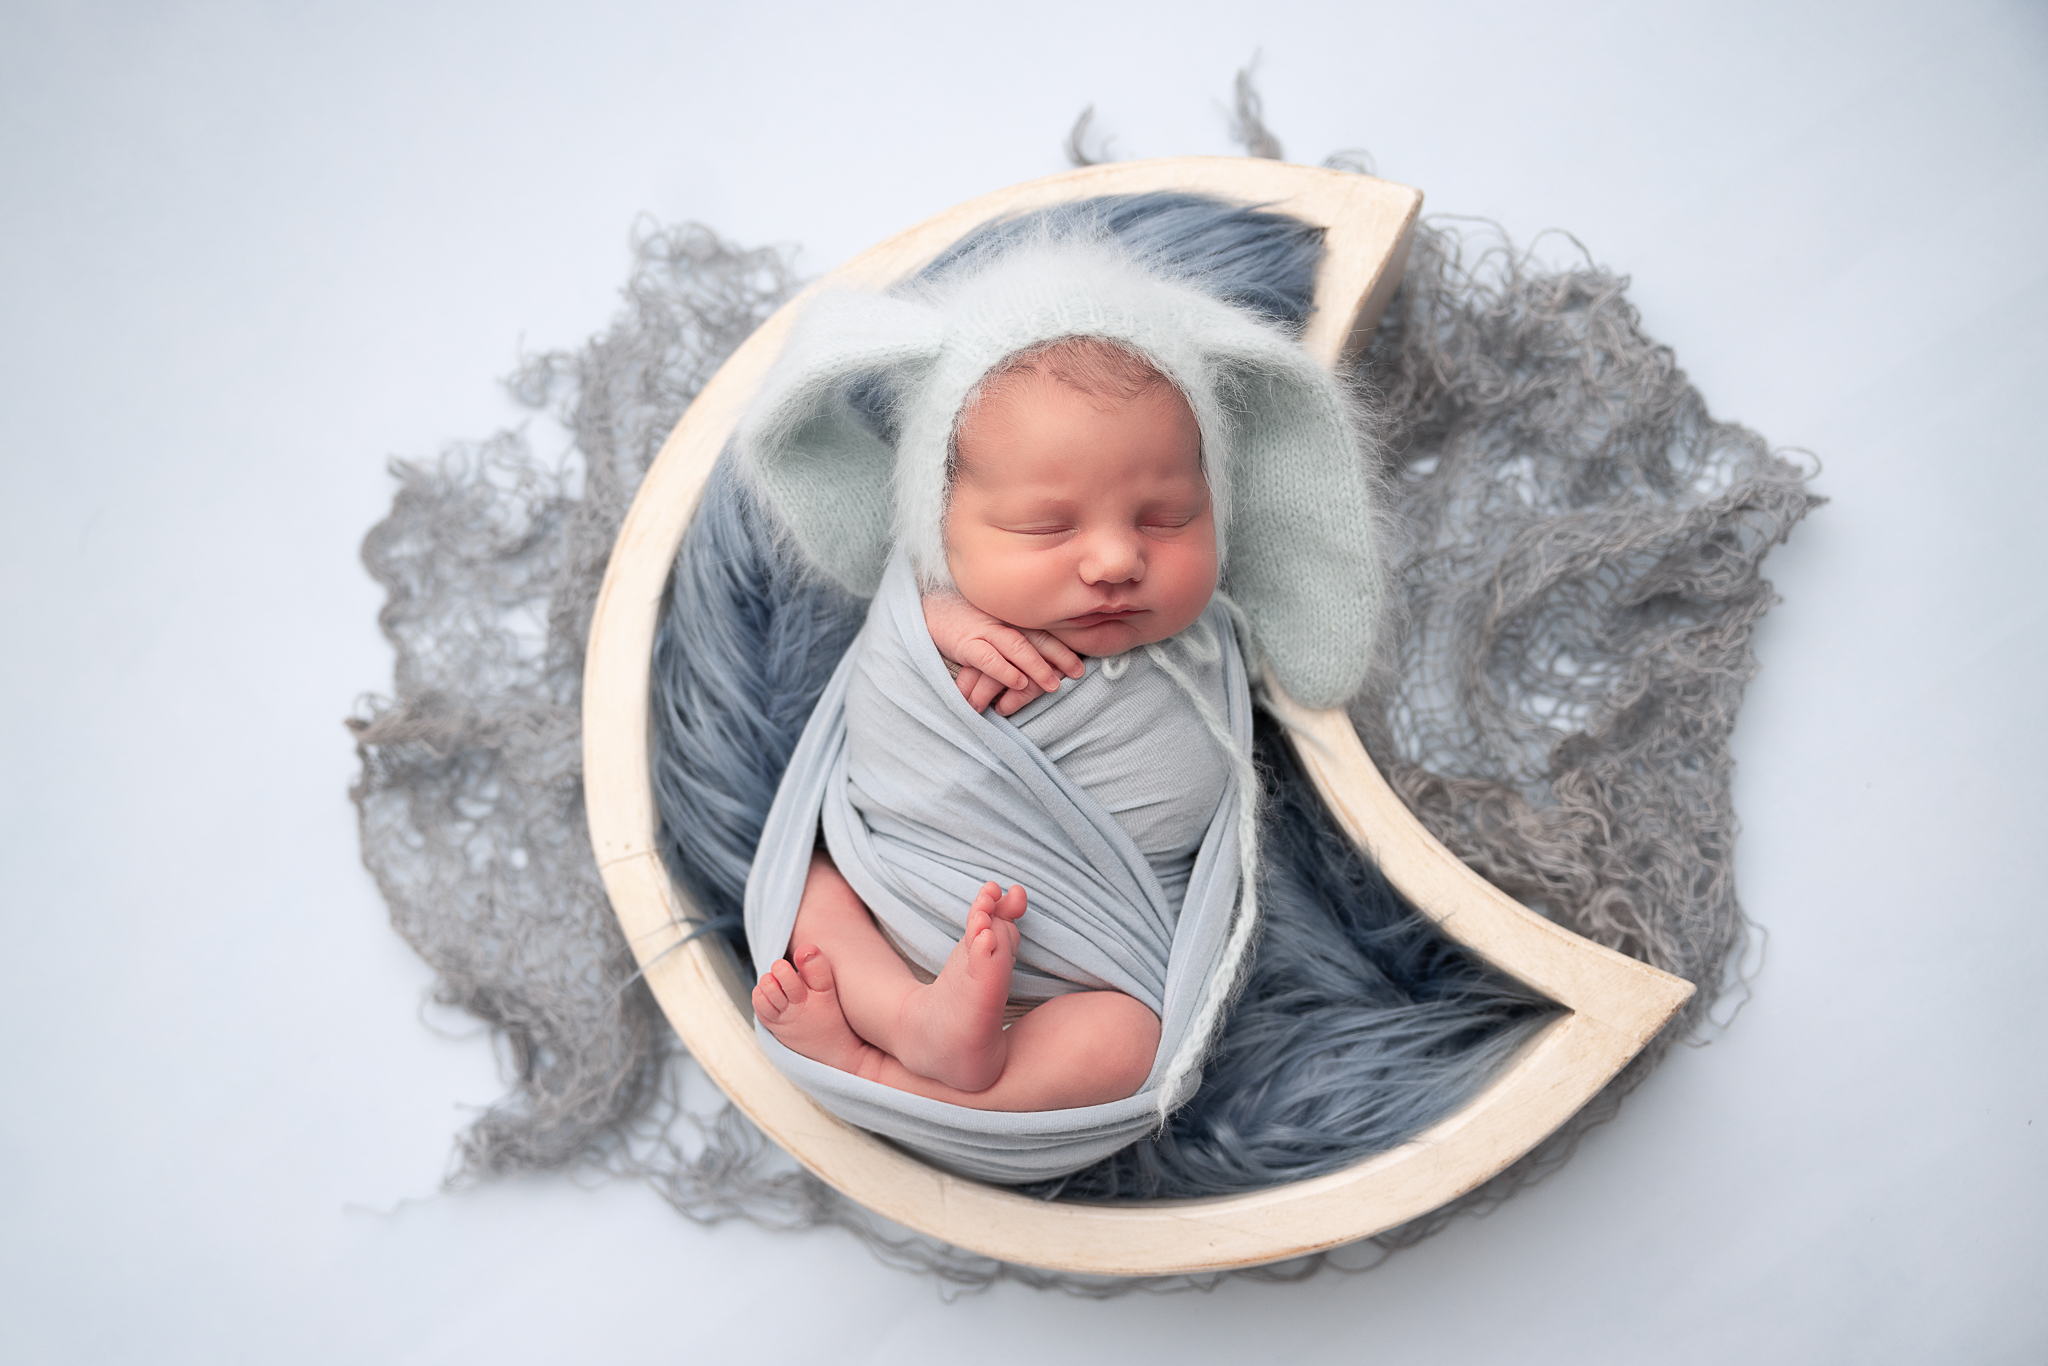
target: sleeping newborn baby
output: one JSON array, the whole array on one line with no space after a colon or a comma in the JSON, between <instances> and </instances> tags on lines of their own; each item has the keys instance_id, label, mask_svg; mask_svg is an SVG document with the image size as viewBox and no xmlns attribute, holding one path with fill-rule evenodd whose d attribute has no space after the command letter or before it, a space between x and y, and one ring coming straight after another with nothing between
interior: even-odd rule
<instances>
[{"instance_id":1,"label":"sleeping newborn baby","mask_svg":"<svg viewBox=\"0 0 2048 1366\"><path fill-rule=\"evenodd\" d=\"M1217 597L1218 535L1196 416L1178 387L1132 347L1097 337L1067 337L1031 347L1000 362L972 389L953 433L942 546L955 591L920 595L925 627L969 708L999 716L1113 818L1139 850L1175 915L1233 774L1229 687L1244 688L1231 625ZM961 929L934 976L879 923L824 848L812 854L788 948L752 992L757 1020L800 1056L905 1092L969 1108L1003 1111L1063 1110L1131 1097L1153 1071L1162 1031L1156 1008L1059 956L1057 936L1018 966L1031 888L988 881L954 916ZM890 653L865 648L857 642L847 694L846 746L852 806L870 839L916 838L892 792L933 780L902 735L915 721L892 711L890 698L915 685Z\"/></svg>"},{"instance_id":2,"label":"sleeping newborn baby","mask_svg":"<svg viewBox=\"0 0 2048 1366\"><path fill-rule=\"evenodd\" d=\"M1365 674L1380 594L1370 495L1343 393L1287 332L1174 272L1087 235L1006 240L885 293L825 291L799 317L737 434L736 460L799 565L870 601L863 628L817 699L763 826L744 896L757 1039L774 1065L832 1113L968 1175L1015 1183L1070 1173L1135 1141L1193 1094L1257 932L1256 780L1246 656L1301 703L1330 707L1355 694Z\"/></svg>"}]
</instances>

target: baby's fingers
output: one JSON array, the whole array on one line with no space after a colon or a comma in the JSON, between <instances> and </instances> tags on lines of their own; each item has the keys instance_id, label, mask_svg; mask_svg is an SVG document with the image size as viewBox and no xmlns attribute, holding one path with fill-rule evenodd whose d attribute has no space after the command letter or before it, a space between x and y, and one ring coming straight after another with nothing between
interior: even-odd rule
<instances>
[{"instance_id":1,"label":"baby's fingers","mask_svg":"<svg viewBox=\"0 0 2048 1366\"><path fill-rule=\"evenodd\" d=\"M958 680L963 694L972 709L978 712L985 710L994 700L1007 690L999 680L971 667L963 667Z\"/></svg>"},{"instance_id":2,"label":"baby's fingers","mask_svg":"<svg viewBox=\"0 0 2048 1366\"><path fill-rule=\"evenodd\" d=\"M1027 686L1032 679L1000 648L993 633L990 637L979 637L963 642L960 661L964 669L974 668L998 680L1004 687L1013 688ZM1022 642L1022 635L1011 630L1008 634Z\"/></svg>"},{"instance_id":3,"label":"baby's fingers","mask_svg":"<svg viewBox=\"0 0 2048 1366\"><path fill-rule=\"evenodd\" d=\"M1004 690L996 701L995 708L998 714L1007 717L1012 716L1031 702L1045 695L1045 691L1034 685L1030 685L1024 688Z\"/></svg>"},{"instance_id":4,"label":"baby's fingers","mask_svg":"<svg viewBox=\"0 0 2048 1366\"><path fill-rule=\"evenodd\" d=\"M1040 654L1047 662L1069 678L1079 679L1085 671L1083 662L1079 656L1050 632L1041 630L1032 630L1024 633Z\"/></svg>"},{"instance_id":5,"label":"baby's fingers","mask_svg":"<svg viewBox=\"0 0 2048 1366\"><path fill-rule=\"evenodd\" d=\"M1069 672L1069 676L1078 676L1078 669L1070 672L1048 660L1047 646L1071 659L1073 654L1048 633L1041 631L1024 632L1011 626L989 631L986 640L1012 665L1040 689L1047 692L1055 691L1062 680L1062 672ZM1008 683L1011 688L1021 688L1026 678Z\"/></svg>"}]
</instances>

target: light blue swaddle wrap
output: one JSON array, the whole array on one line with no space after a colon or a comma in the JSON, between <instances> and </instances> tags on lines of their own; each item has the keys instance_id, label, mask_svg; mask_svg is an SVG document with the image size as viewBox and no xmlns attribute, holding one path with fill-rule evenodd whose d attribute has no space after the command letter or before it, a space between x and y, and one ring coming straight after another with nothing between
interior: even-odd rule
<instances>
[{"instance_id":1,"label":"light blue swaddle wrap","mask_svg":"<svg viewBox=\"0 0 2048 1366\"><path fill-rule=\"evenodd\" d=\"M862 636L824 690L767 817L746 891L743 917L758 972L786 953L806 870L821 824L836 863L908 957L934 970L953 947L975 891L986 880L1023 883L1032 897L1012 1000L1034 1000L1077 986L1121 989L1161 1013L1163 1040L1143 1089L1123 1101L1072 1110L1008 1113L961 1108L880 1086L798 1056L759 1027L756 1036L778 1066L834 1112L966 1174L1004 1182L1042 1181L1080 1168L1134 1141L1192 1094L1256 935L1256 799L1246 658L1254 659L1300 702L1336 706L1363 684L1384 592L1374 501L1348 404L1337 384L1282 331L1103 239L1080 232L1008 244L939 280L916 279L888 293L824 293L803 314L737 434L738 464L801 559L823 577L873 602ZM1143 688L1172 687L1229 768L1176 915L1173 892L1111 811L1012 724L971 712L928 638L919 593L952 587L943 541L952 435L980 380L1007 357L1050 340L1101 337L1141 354L1181 391L1198 423L1222 566L1222 589L1202 621L1174 641L1144 647ZM851 763L848 731L881 734L916 758L894 783ZM1202 640L1216 643L1212 696L1201 681ZM856 688L861 669L888 685Z\"/></svg>"},{"instance_id":2,"label":"light blue swaddle wrap","mask_svg":"<svg viewBox=\"0 0 2048 1366\"><path fill-rule=\"evenodd\" d=\"M1143 1088L1125 1100L1068 1110L1015 1113L969 1109L908 1094L801 1057L757 1025L757 1036L775 1063L836 1115L905 1144L962 1174L1010 1183L1053 1177L1094 1162L1138 1138L1195 1087L1205 1004L1228 948L1245 866L1240 842L1251 731L1250 696L1227 610L1217 602L1182 635L1091 671L1012 719L972 711L929 639L915 575L900 553L886 571L862 632L827 686L794 753L769 815L746 892L745 913L757 971L764 971L787 948L819 826L838 869L909 959L936 972L963 932L967 908L984 881L1022 882L1030 896L1011 999L1036 1002L1073 989L1112 988L1141 1000L1162 1018L1162 1043ZM1085 721L1148 712L1169 721L1149 759L1088 790L1029 737L1065 707ZM1191 794L1200 811L1191 858L1147 855L1126 825L1145 829L1148 809L1186 807ZM1214 735L1197 713L1205 707L1225 734ZM1106 790L1127 813L1121 818L1101 800Z\"/></svg>"}]
</instances>

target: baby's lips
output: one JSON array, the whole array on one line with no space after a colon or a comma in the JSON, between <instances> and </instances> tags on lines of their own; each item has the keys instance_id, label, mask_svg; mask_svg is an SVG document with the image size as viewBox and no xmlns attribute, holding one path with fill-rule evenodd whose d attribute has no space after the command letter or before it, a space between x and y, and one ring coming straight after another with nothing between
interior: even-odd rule
<instances>
[{"instance_id":1,"label":"baby's lips","mask_svg":"<svg viewBox=\"0 0 2048 1366\"><path fill-rule=\"evenodd\" d=\"M1136 606L1107 606L1076 615L1068 619L1073 624L1088 623L1089 625L1104 624L1109 621L1140 615L1146 609Z\"/></svg>"}]
</instances>

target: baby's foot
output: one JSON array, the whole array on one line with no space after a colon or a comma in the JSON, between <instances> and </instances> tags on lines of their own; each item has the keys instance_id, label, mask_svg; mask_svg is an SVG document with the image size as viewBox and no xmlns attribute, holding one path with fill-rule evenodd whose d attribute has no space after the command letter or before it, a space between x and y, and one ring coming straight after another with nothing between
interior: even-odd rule
<instances>
[{"instance_id":1,"label":"baby's foot","mask_svg":"<svg viewBox=\"0 0 2048 1366\"><path fill-rule=\"evenodd\" d=\"M1021 936L1015 922L1026 910L1026 894L1022 886L1012 886L1006 894L995 882L986 883L971 906L962 937L934 982L913 992L905 1000L897 1040L897 1059L912 1071L965 1092L985 1090L1001 1075L1007 1058L1007 1037L1003 1028L1003 1016Z\"/></svg>"},{"instance_id":2,"label":"baby's foot","mask_svg":"<svg viewBox=\"0 0 2048 1366\"><path fill-rule=\"evenodd\" d=\"M757 1019L784 1045L804 1057L859 1075L872 1075L881 1052L859 1038L849 1026L838 1000L830 962L816 945L805 945L793 951L794 966L789 959L777 960L752 991L752 1006Z\"/></svg>"}]
</instances>

